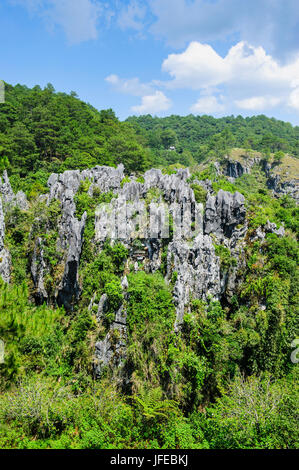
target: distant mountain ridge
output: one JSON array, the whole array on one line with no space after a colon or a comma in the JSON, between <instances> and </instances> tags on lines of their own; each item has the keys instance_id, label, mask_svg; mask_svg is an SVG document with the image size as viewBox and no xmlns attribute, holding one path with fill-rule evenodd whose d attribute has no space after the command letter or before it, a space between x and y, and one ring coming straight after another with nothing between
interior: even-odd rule
<instances>
[{"instance_id":1,"label":"distant mountain ridge","mask_svg":"<svg viewBox=\"0 0 299 470\"><path fill-rule=\"evenodd\" d=\"M216 119L210 116L172 116L165 118L155 118L151 116L130 117L124 122L120 122L111 109L99 111L78 99L75 91L69 94L56 92L50 83L43 90L38 86L31 88L20 85L12 86L5 83L5 92L6 102L0 105L0 170L7 168L13 187L18 190L38 191L45 187L49 175L54 172L62 172L66 170L91 168L97 165L117 165L123 162L127 173L134 171L143 171L155 167L162 168L173 164L187 166L191 166L223 156L234 147L257 151L267 155L281 152L295 157L299 155L299 127L263 116L249 118L231 117Z\"/></svg>"},{"instance_id":2,"label":"distant mountain ridge","mask_svg":"<svg viewBox=\"0 0 299 470\"><path fill-rule=\"evenodd\" d=\"M296 157L299 157L299 127L262 115L253 117L231 116L216 119L211 116L178 116L174 115L163 118L159 118L147 115L136 117L129 117L127 121L145 130L148 145L157 152L174 145L178 153L190 152L197 163L207 158L209 152L216 153L224 152L233 147L239 147L267 153L274 153L278 151L282 151Z\"/></svg>"}]
</instances>

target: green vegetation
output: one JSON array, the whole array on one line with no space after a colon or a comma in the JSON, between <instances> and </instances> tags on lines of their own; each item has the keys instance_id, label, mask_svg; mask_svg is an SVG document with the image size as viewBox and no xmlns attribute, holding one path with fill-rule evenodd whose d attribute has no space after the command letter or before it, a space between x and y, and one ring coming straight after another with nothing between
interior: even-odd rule
<instances>
[{"instance_id":1,"label":"green vegetation","mask_svg":"<svg viewBox=\"0 0 299 470\"><path fill-rule=\"evenodd\" d=\"M37 192L45 192L48 176L54 172L61 172L72 169L84 169L93 167L97 165L108 165L113 166L125 161L127 171L143 171L150 166L150 152L143 144L143 139L137 135L131 125L119 122L112 110L98 111L90 105L82 102L74 94L56 93L52 85L48 85L42 90L38 85L31 89L20 85L13 86L6 84L6 103L1 105L0 124L0 156L1 166L7 168L12 178L12 183L15 188L25 190L29 195L33 195Z\"/></svg>"},{"instance_id":2,"label":"green vegetation","mask_svg":"<svg viewBox=\"0 0 299 470\"><path fill-rule=\"evenodd\" d=\"M99 165L115 166L119 163L124 163L127 172L137 171L142 172L152 167L168 167L170 172L182 166L191 166L214 156L220 157L227 154L234 146L259 151L266 155L271 153L275 154L275 163L279 164L284 154L299 155L298 139L299 135L299 128L283 122L261 116L244 119L240 116L215 119L209 116L197 117L191 115L186 117L172 116L165 118L154 118L150 116L132 117L122 124L111 109L98 111L90 105L79 100L74 93L69 94L56 92L50 83L42 90L38 85L31 89L20 85L13 86L6 84L6 103L1 105L0 126L0 167L8 169L14 189L24 189L28 196L33 198L38 194L47 190L46 184L49 174L72 169L84 169Z\"/></svg>"},{"instance_id":3,"label":"green vegetation","mask_svg":"<svg viewBox=\"0 0 299 470\"><path fill-rule=\"evenodd\" d=\"M285 153L298 156L298 127L261 116L253 118L170 117L161 119L144 116L120 123L111 110L99 112L70 94L56 93L50 84L45 89L6 85L7 102L0 107L0 169L7 169L15 189L25 189L30 201L29 210L10 208L5 215L5 245L11 254L12 272L10 285L0 281L0 338L5 344L5 361L0 366L0 448L76 448L80 449L125 448L212 448L298 448L298 366L290 361L292 341L298 337L298 260L298 205L288 196L273 198L267 186L265 174L257 164L246 174L232 182L225 177L218 177L213 161L235 147L247 148L245 158L250 157L252 150L260 152L277 173L286 178L295 174L295 160ZM80 296L69 312L56 306L55 295L64 271L64 252L60 249L58 227L61 216L60 202L54 199L48 206L40 195L47 191L46 184L50 172L124 163L127 172L121 186L129 182L131 172L136 172L137 183L144 184L143 171L154 166L162 167L164 174L172 174L179 168L200 163L192 168L189 182L198 203L205 203L207 194L198 181L210 179L214 190L239 191L245 196L248 230L239 254L214 240L215 254L219 257L222 277L233 272L237 277L236 289L219 302L211 298L191 299L184 313L181 328L174 330L176 312L173 295L179 275L174 265L166 283L168 245L172 239L174 223L171 216L170 238L163 241L161 248L161 267L156 273L148 272L145 263L139 261L139 270L135 272L132 251L144 250L144 241L138 240L128 246L118 242L96 242L94 221L96 209L100 203L109 203L115 196L114 192L102 193L88 180L83 181L75 197L76 217L80 220L87 214L79 272ZM95 376L94 358L95 344L110 335L112 357L117 361L120 347L127 343L120 367L106 366L99 377ZM44 276L47 299L37 299L32 280L31 266L34 250L42 250L46 266ZM256 229L264 226L268 220L286 228L284 238L271 233L256 238ZM125 338L120 329L111 327L122 304L127 314ZM152 188L147 192L146 203L157 202L164 196L160 189ZM230 153L238 161L241 151L235 149ZM105 303L99 315L99 304L104 297ZM124 290L121 285L126 275L128 283Z\"/></svg>"},{"instance_id":4,"label":"green vegetation","mask_svg":"<svg viewBox=\"0 0 299 470\"><path fill-rule=\"evenodd\" d=\"M147 115L138 117L130 117L127 121L133 125L138 133L144 137L146 143L153 151L158 164L165 166L175 163L180 163L186 166L201 162L214 156L220 158L228 153L230 149L237 147L252 150L261 152L265 154L275 153L277 163L282 159L284 153L288 153L294 156L299 156L299 126L294 127L289 123L279 121L274 118L270 119L263 115L254 117L231 116L216 119L211 116L197 116L189 115L184 117L174 115L163 118L159 118Z\"/></svg>"},{"instance_id":5,"label":"green vegetation","mask_svg":"<svg viewBox=\"0 0 299 470\"><path fill-rule=\"evenodd\" d=\"M237 260L231 256L230 250L222 245L215 245L215 254L220 257L220 261L222 269L227 269L232 266L236 266L237 264Z\"/></svg>"},{"instance_id":6,"label":"green vegetation","mask_svg":"<svg viewBox=\"0 0 299 470\"><path fill-rule=\"evenodd\" d=\"M193 189L196 202L199 203L205 204L206 201L207 191L204 190L201 185L195 184L191 184L191 188Z\"/></svg>"}]
</instances>

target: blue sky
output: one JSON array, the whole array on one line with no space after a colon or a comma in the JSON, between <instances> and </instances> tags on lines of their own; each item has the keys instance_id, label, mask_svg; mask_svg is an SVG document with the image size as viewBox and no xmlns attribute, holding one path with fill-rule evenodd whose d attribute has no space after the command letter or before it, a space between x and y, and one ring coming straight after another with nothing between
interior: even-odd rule
<instances>
[{"instance_id":1,"label":"blue sky","mask_svg":"<svg viewBox=\"0 0 299 470\"><path fill-rule=\"evenodd\" d=\"M132 114L151 114L161 116L173 114L210 114L217 117L230 114L249 116L261 113L299 125L299 0L70 0L1 0L0 7L0 78L12 84L21 83L30 87L36 84L44 86L50 81L57 91L76 91L81 98L99 109L113 108L121 120Z\"/></svg>"}]
</instances>

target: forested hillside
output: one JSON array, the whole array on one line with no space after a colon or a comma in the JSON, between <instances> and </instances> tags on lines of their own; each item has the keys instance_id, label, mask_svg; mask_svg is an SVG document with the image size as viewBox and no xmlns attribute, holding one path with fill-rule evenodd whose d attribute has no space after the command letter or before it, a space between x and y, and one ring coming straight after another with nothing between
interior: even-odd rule
<instances>
[{"instance_id":1,"label":"forested hillside","mask_svg":"<svg viewBox=\"0 0 299 470\"><path fill-rule=\"evenodd\" d=\"M98 111L72 94L56 93L49 84L45 89L7 85L6 104L0 104L0 149L1 159L0 204L0 448L169 449L286 449L299 447L298 421L299 413L298 350L299 275L298 223L298 127L263 117L250 118L171 117L162 119L147 116L120 122L111 110Z\"/></svg>"},{"instance_id":2,"label":"forested hillside","mask_svg":"<svg viewBox=\"0 0 299 470\"><path fill-rule=\"evenodd\" d=\"M148 115L137 117L130 117L127 121L135 125L138 133L140 127L145 130L146 142L153 150L162 163L163 159L169 160L169 164L178 162L188 165L201 162L209 156L212 157L216 155L218 158L234 147L254 150L268 154L281 151L299 157L299 127L294 127L289 123L268 118L264 115L248 118L230 116L217 119L210 116L196 116L190 115L185 117L173 115L165 118L158 118ZM171 154L164 152L172 147L176 148Z\"/></svg>"},{"instance_id":3,"label":"forested hillside","mask_svg":"<svg viewBox=\"0 0 299 470\"><path fill-rule=\"evenodd\" d=\"M297 157L299 153L299 127L293 127L291 124L261 116L245 119L240 116L217 119L210 116L196 117L191 115L186 117L172 116L165 118L154 118L150 115L130 118L125 122L120 122L112 110L98 111L90 105L79 100L75 92L68 94L56 92L50 83L43 91L38 85L32 89L19 85L13 86L6 84L6 103L1 105L0 126L0 168L7 168L12 178L12 183L16 189L21 189L19 177L26 177L26 181L22 180L22 190L31 191L45 189L49 174L74 169L92 168L97 165L116 165L122 162L125 166L127 172L145 170L154 167L163 167L173 164L191 166L213 158L220 158L231 149L235 147L262 152L266 155L282 152Z\"/></svg>"},{"instance_id":4,"label":"forested hillside","mask_svg":"<svg viewBox=\"0 0 299 470\"><path fill-rule=\"evenodd\" d=\"M79 169L90 168L97 165L115 165L125 160L127 171L142 171L150 167L150 160L149 151L143 146L140 139L130 125L119 121L112 110L98 111L91 106L79 100L75 94L56 93L51 83L42 90L38 85L32 89L19 85L13 87L6 84L6 103L1 105L0 126L0 153L2 169L7 167L16 185L20 185L18 176L25 178L30 190L41 189L41 185L45 186L49 175L53 172L60 172L71 169Z\"/></svg>"}]
</instances>

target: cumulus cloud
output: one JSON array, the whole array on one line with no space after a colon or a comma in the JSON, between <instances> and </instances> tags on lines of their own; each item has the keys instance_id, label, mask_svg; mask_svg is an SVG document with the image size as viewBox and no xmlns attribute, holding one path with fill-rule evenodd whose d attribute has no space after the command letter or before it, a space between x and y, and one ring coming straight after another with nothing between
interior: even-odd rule
<instances>
[{"instance_id":1,"label":"cumulus cloud","mask_svg":"<svg viewBox=\"0 0 299 470\"><path fill-rule=\"evenodd\" d=\"M224 104L218 100L216 96L210 95L212 96L204 96L199 99L191 108L191 111L196 114L217 114L222 112L226 109L225 108Z\"/></svg>"},{"instance_id":2,"label":"cumulus cloud","mask_svg":"<svg viewBox=\"0 0 299 470\"><path fill-rule=\"evenodd\" d=\"M222 114L243 111L252 113L259 112L268 112L272 109L299 112L299 55L283 66L261 47L254 47L242 41L232 47L223 58L210 45L193 42L181 53L170 54L162 63L162 71L169 74L172 79L163 81L152 80L148 83L141 83L138 78L123 79L116 75L111 75L105 78L117 91L142 98L141 104L132 108L132 112L143 113L153 113L167 110L171 106L171 102L160 89L173 91L178 89L193 90L200 93L199 99L189 108L195 114Z\"/></svg>"},{"instance_id":3,"label":"cumulus cloud","mask_svg":"<svg viewBox=\"0 0 299 470\"><path fill-rule=\"evenodd\" d=\"M282 66L275 60L261 47L256 48L244 42L240 42L231 48L226 56L223 58L210 46L196 42L192 42L183 53L175 54L171 54L164 61L162 65L162 69L174 78L169 84L170 87L189 87L195 89L200 89L206 87L213 86L234 81L250 84L254 83L254 90L258 85L269 86L279 89L282 85L290 87L299 75L299 56L287 65Z\"/></svg>"},{"instance_id":4,"label":"cumulus cloud","mask_svg":"<svg viewBox=\"0 0 299 470\"><path fill-rule=\"evenodd\" d=\"M208 90L217 87L224 91L230 102L234 102L241 109L256 111L272 108L280 104L298 109L298 97L299 55L287 64L281 65L261 47L254 47L242 41L230 48L226 56L222 57L210 46L193 41L184 52L177 54L170 54L162 65L163 71L169 73L173 80L164 83L165 87L173 89L182 88L205 91L206 95ZM198 109L197 103L192 109ZM199 100L199 104L206 104ZM210 100L210 105L214 103Z\"/></svg>"},{"instance_id":5,"label":"cumulus cloud","mask_svg":"<svg viewBox=\"0 0 299 470\"><path fill-rule=\"evenodd\" d=\"M95 0L11 0L12 4L25 6L31 14L37 14L45 20L47 27L52 28L57 26L62 28L66 36L69 43L74 44L89 40L93 40L97 38L98 34L97 25L100 16L103 15L106 7L102 2Z\"/></svg>"},{"instance_id":6,"label":"cumulus cloud","mask_svg":"<svg viewBox=\"0 0 299 470\"><path fill-rule=\"evenodd\" d=\"M171 100L161 91L155 89L155 82L147 83L143 83L137 78L124 79L115 74L111 74L105 79L107 83L114 87L116 91L133 96L141 97L141 104L131 107L131 109L134 113L141 114L146 114L148 113L153 114L168 110L172 104Z\"/></svg>"},{"instance_id":7,"label":"cumulus cloud","mask_svg":"<svg viewBox=\"0 0 299 470\"><path fill-rule=\"evenodd\" d=\"M217 54L212 47L206 44L202 44L197 42L192 42L184 52L179 54L170 54L166 60L165 59L162 65L162 70L169 73L173 77L173 81L169 83L169 87L178 88L180 87L185 88L199 89L212 86L217 85L223 80L227 80L230 73L228 65L222 57Z\"/></svg>"},{"instance_id":8,"label":"cumulus cloud","mask_svg":"<svg viewBox=\"0 0 299 470\"><path fill-rule=\"evenodd\" d=\"M184 47L188 42L196 40L200 42L210 42L218 40L224 41L229 40L237 35L243 40L247 41L256 46L261 45L277 57L284 58L298 50L299 30L299 9L298 0L252 0L248 1L232 0L151 0L150 4L152 11L156 18L150 30L156 35L165 38L169 44L175 47Z\"/></svg>"},{"instance_id":9,"label":"cumulus cloud","mask_svg":"<svg viewBox=\"0 0 299 470\"><path fill-rule=\"evenodd\" d=\"M104 79L110 84L115 87L115 89L119 92L132 95L133 96L143 96L148 95L154 91L150 84L142 84L138 78L125 79L121 78L118 75L112 74Z\"/></svg>"},{"instance_id":10,"label":"cumulus cloud","mask_svg":"<svg viewBox=\"0 0 299 470\"><path fill-rule=\"evenodd\" d=\"M155 93L150 95L144 96L142 98L141 104L137 106L133 106L131 109L134 113L141 114L155 114L163 111L167 111L172 105L171 100L166 97L164 93L160 91L156 91Z\"/></svg>"},{"instance_id":11,"label":"cumulus cloud","mask_svg":"<svg viewBox=\"0 0 299 470\"><path fill-rule=\"evenodd\" d=\"M298 111L299 111L299 86L292 91L292 92L289 97L288 105Z\"/></svg>"},{"instance_id":12,"label":"cumulus cloud","mask_svg":"<svg viewBox=\"0 0 299 470\"><path fill-rule=\"evenodd\" d=\"M124 30L129 29L137 31L140 38L148 30L157 37L165 38L169 45L180 48L185 47L190 41L197 41L203 43L212 43L219 40L225 46L231 43L232 38L238 38L257 46L262 46L275 57L285 60L298 51L299 37L299 7L298 0L151 0L147 2L143 0L7 0L12 3L25 6L32 12L37 12L49 22L63 28L70 42L78 42L90 39L94 39L97 35L97 23L100 16L108 23L112 17L118 27Z\"/></svg>"},{"instance_id":13,"label":"cumulus cloud","mask_svg":"<svg viewBox=\"0 0 299 470\"><path fill-rule=\"evenodd\" d=\"M282 101L280 100L282 99L269 96L268 97L260 96L258 97L253 97L241 100L236 100L235 103L238 107L245 110L256 111L261 111L264 109L268 109L277 105Z\"/></svg>"}]
</instances>

